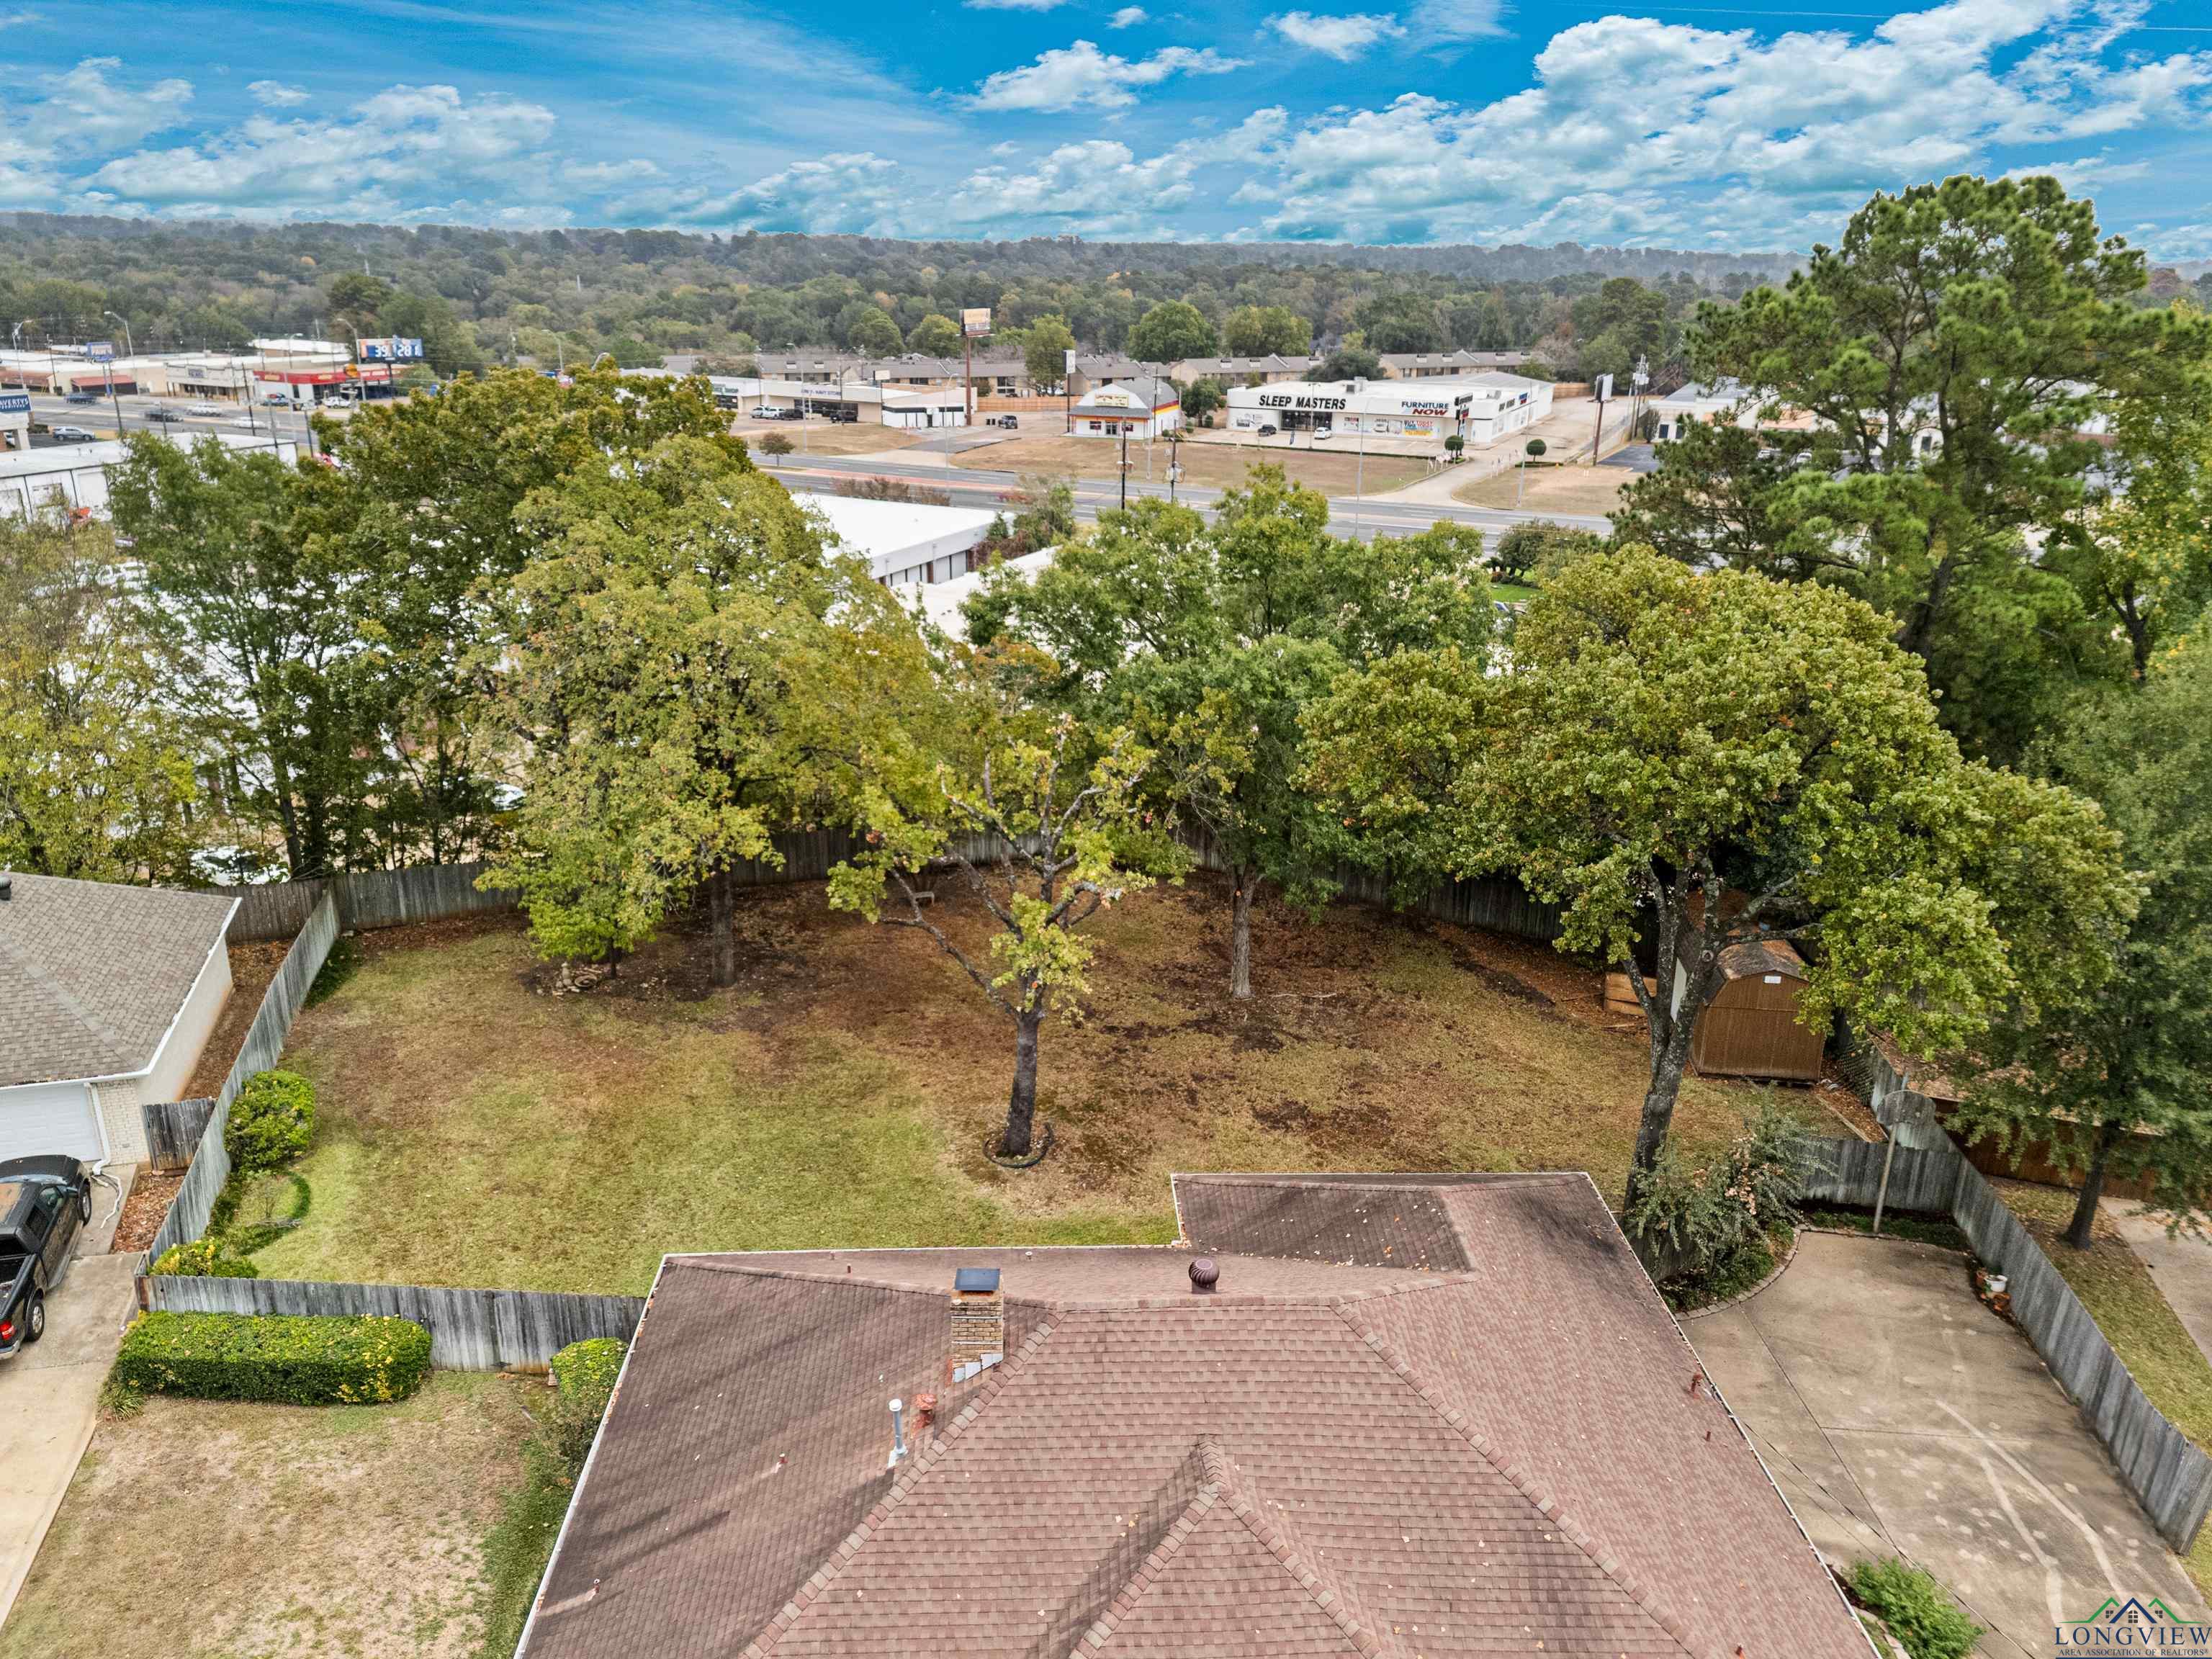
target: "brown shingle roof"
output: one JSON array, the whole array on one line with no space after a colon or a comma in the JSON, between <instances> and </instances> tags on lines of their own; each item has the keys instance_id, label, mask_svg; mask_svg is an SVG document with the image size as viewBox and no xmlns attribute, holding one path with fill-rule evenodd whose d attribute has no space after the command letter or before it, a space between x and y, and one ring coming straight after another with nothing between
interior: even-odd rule
<instances>
[{"instance_id":1,"label":"brown shingle roof","mask_svg":"<svg viewBox=\"0 0 2212 1659\"><path fill-rule=\"evenodd\" d=\"M0 1086L134 1073L148 1066L213 950L222 939L235 902L226 896L21 874L12 876L12 897L0 904Z\"/></svg>"},{"instance_id":2,"label":"brown shingle roof","mask_svg":"<svg viewBox=\"0 0 2212 1659\"><path fill-rule=\"evenodd\" d=\"M1689 1387L1697 1363L1584 1176L1466 1180L1177 1177L1178 1210L1221 1262L1219 1293L1191 1294L1186 1249L915 1250L670 1258L550 1571L526 1647L532 1659L573 1656L978 1654L1025 1659L1152 1655L1728 1655L1740 1643L1752 1659L1864 1659L1869 1647L1732 1419L1707 1389ZM1007 1358L971 1383L944 1382L953 1268L987 1262L1003 1267ZM891 1471L887 1401L938 1392L938 1421ZM1390 1265L1337 1265L1307 1254L1349 1220L1354 1255L1389 1246ZM1397 1265L1401 1237L1442 1257L1445 1227L1464 1271Z\"/></svg>"}]
</instances>

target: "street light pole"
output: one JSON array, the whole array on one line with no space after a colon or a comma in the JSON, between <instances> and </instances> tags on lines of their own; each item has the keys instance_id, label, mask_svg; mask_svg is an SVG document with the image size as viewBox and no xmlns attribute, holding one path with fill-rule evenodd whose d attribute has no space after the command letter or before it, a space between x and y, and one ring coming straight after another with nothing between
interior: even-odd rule
<instances>
[{"instance_id":1,"label":"street light pole","mask_svg":"<svg viewBox=\"0 0 2212 1659\"><path fill-rule=\"evenodd\" d=\"M117 437L119 441L125 434L119 404L119 398L112 355L106 368L106 376L111 395L111 406L117 425ZM135 344L127 319L111 311L103 311L103 318L116 320L123 326L125 334L126 356L135 358Z\"/></svg>"}]
</instances>

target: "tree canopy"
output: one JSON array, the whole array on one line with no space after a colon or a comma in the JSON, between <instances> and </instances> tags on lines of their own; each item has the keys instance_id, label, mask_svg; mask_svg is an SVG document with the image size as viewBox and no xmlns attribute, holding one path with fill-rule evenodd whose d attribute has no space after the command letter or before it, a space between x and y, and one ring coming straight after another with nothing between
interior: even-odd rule
<instances>
[{"instance_id":1,"label":"tree canopy","mask_svg":"<svg viewBox=\"0 0 2212 1659\"><path fill-rule=\"evenodd\" d=\"M1343 682L1307 719L1314 745L1309 781L1397 862L1468 875L1507 870L1565 913L1561 948L1590 951L1626 969L1647 1018L1650 1071L1634 1167L1650 1170L1665 1139L1698 1016L1718 981L1721 953L1742 941L1775 938L1809 947L1801 1019L1820 1024L1839 1009L1917 1048L1954 1048L1979 1035L2001 1010L2041 1011L2099 981L2133 900L2111 834L2094 806L2063 789L1966 762L1938 725L1919 664L1890 641L1890 623L1848 595L1727 570L1698 575L1642 549L1572 564L1528 603L1514 633L1510 671L1485 676L1458 651L1401 653ZM1656 992L1632 960L1647 925L1657 950ZM1679 1000L1668 994L1678 962L1685 978Z\"/></svg>"}]
</instances>

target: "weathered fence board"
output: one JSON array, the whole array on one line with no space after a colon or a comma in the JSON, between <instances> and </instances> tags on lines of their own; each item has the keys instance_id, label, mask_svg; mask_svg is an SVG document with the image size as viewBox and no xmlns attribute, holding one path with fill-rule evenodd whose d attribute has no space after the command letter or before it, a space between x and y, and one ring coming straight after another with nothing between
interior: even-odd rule
<instances>
[{"instance_id":1,"label":"weathered fence board","mask_svg":"<svg viewBox=\"0 0 2212 1659\"><path fill-rule=\"evenodd\" d=\"M216 1107L213 1097L201 1097L170 1102L141 1103L141 1114L151 1164L157 1169L166 1171L184 1168L189 1164Z\"/></svg>"},{"instance_id":2,"label":"weathered fence board","mask_svg":"<svg viewBox=\"0 0 2212 1659\"><path fill-rule=\"evenodd\" d=\"M1990 1183L1955 1149L1915 1149L1899 1144L1890 1164L1888 1207L1950 1215L1987 1268L2007 1276L2013 1315L2059 1384L2077 1404L2164 1539L2185 1553L2212 1507L2212 1460L2160 1413L2142 1392L2075 1292ZM1870 1206L1880 1186L1886 1148L1881 1144L1837 1139L1820 1141L1806 1193L1813 1200Z\"/></svg>"},{"instance_id":3,"label":"weathered fence board","mask_svg":"<svg viewBox=\"0 0 2212 1659\"><path fill-rule=\"evenodd\" d=\"M475 862L360 872L301 881L216 889L240 900L228 936L240 942L296 935L325 893L335 903L340 931L378 928L458 915L511 912L518 908L516 896L508 890L480 890L475 884L488 866ZM1549 942L1561 933L1561 909L1535 900L1511 878L1495 877L1441 883L1405 907L1439 921ZM747 860L732 872L740 886L775 886L826 879L833 867L860 852L860 842L842 830L783 834L774 838L781 863ZM1387 876L1346 865L1334 872L1344 898L1386 907L1397 902ZM981 864L999 855L995 839L978 835L955 842L958 854ZM1200 866L1219 873L1228 867L1210 842L1192 842Z\"/></svg>"},{"instance_id":4,"label":"weathered fence board","mask_svg":"<svg viewBox=\"0 0 2212 1659\"><path fill-rule=\"evenodd\" d=\"M214 1100L185 1178L149 1251L155 1260L170 1247L198 1239L204 1231L213 1204L230 1175L230 1164L223 1143L229 1106L247 1078L276 1064L297 1013L338 933L335 908L326 896L319 899L267 989L234 1063Z\"/></svg>"},{"instance_id":5,"label":"weathered fence board","mask_svg":"<svg viewBox=\"0 0 2212 1659\"><path fill-rule=\"evenodd\" d=\"M630 1339L645 1307L641 1297L431 1286L157 1276L145 1279L147 1306L165 1311L301 1316L390 1316L414 1321L430 1331L433 1365L447 1370L495 1370L509 1365L544 1364L569 1342L596 1338Z\"/></svg>"}]
</instances>

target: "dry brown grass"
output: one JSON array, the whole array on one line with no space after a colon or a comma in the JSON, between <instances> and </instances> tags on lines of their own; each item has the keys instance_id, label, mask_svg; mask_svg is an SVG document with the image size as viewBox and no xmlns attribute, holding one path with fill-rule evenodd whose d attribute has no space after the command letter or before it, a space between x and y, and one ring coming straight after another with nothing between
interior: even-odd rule
<instances>
[{"instance_id":1,"label":"dry brown grass","mask_svg":"<svg viewBox=\"0 0 2212 1659\"><path fill-rule=\"evenodd\" d=\"M136 1415L103 1417L0 1639L0 1659L44 1659L99 1650L216 1659L241 1656L351 1655L356 1659L464 1659L481 1641L482 1539L496 1518L503 1493L520 1482L528 1423L519 1384L491 1376L437 1373L412 1401L389 1406L309 1407L148 1398Z\"/></svg>"},{"instance_id":2,"label":"dry brown grass","mask_svg":"<svg viewBox=\"0 0 2212 1659\"><path fill-rule=\"evenodd\" d=\"M908 447L929 434L863 422L852 423L811 422L804 425L803 453L815 455L838 456L890 452ZM759 454L758 441L769 434L780 433L792 441L795 455L803 452L800 423L763 422L740 416L731 429L753 447L757 459L774 459Z\"/></svg>"},{"instance_id":3,"label":"dry brown grass","mask_svg":"<svg viewBox=\"0 0 2212 1659\"><path fill-rule=\"evenodd\" d=\"M1620 491L1636 476L1625 467L1528 466L1517 504L1522 510L1598 515L1609 514L1618 506ZM1456 500L1479 506L1510 508L1516 507L1516 468L1510 468L1493 476L1472 482L1453 491Z\"/></svg>"},{"instance_id":4,"label":"dry brown grass","mask_svg":"<svg viewBox=\"0 0 2212 1659\"><path fill-rule=\"evenodd\" d=\"M1425 463L1408 457L1368 455L1362 471L1357 455L1192 441L1178 445L1185 483L1208 488L1239 487L1254 465L1280 465L1292 482L1304 483L1332 495L1349 495L1357 481L1370 495L1392 490L1427 475ZM962 452L951 459L956 466L1092 478L1118 477L1121 443L1103 437L1022 436ZM1152 481L1164 487L1170 459L1169 444L1157 441L1152 447ZM1132 483L1146 478L1143 445L1133 440L1129 447Z\"/></svg>"},{"instance_id":5,"label":"dry brown grass","mask_svg":"<svg viewBox=\"0 0 2212 1659\"><path fill-rule=\"evenodd\" d=\"M1100 919L1093 994L1079 1024L1048 1026L1042 1051L1042 1114L1058 1126L1056 1150L1039 1169L1011 1175L984 1156L1005 1106L1012 1029L924 934L830 913L818 885L756 892L741 904L745 969L738 988L710 993L698 983L702 940L675 935L624 965L620 981L583 996L553 996L519 928L452 926L367 936L368 960L343 990L301 1015L286 1059L320 1085L319 1139L305 1166L315 1198L306 1224L256 1258L264 1275L641 1291L664 1250L968 1243L1166 1240L1174 1233L1167 1176L1176 1170L1588 1168L1609 1197L1624 1180L1645 1075L1644 1038L1601 1016L1597 975L1543 947L1340 906L1315 923L1266 905L1255 922L1255 1000L1240 1007L1226 996L1227 901L1207 882L1134 899ZM1678 1122L1693 1142L1726 1133L1751 1091L1692 1080ZM940 914L955 934L981 944L981 915L945 882ZM1795 1096L1828 1133L1838 1127L1810 1095Z\"/></svg>"}]
</instances>

